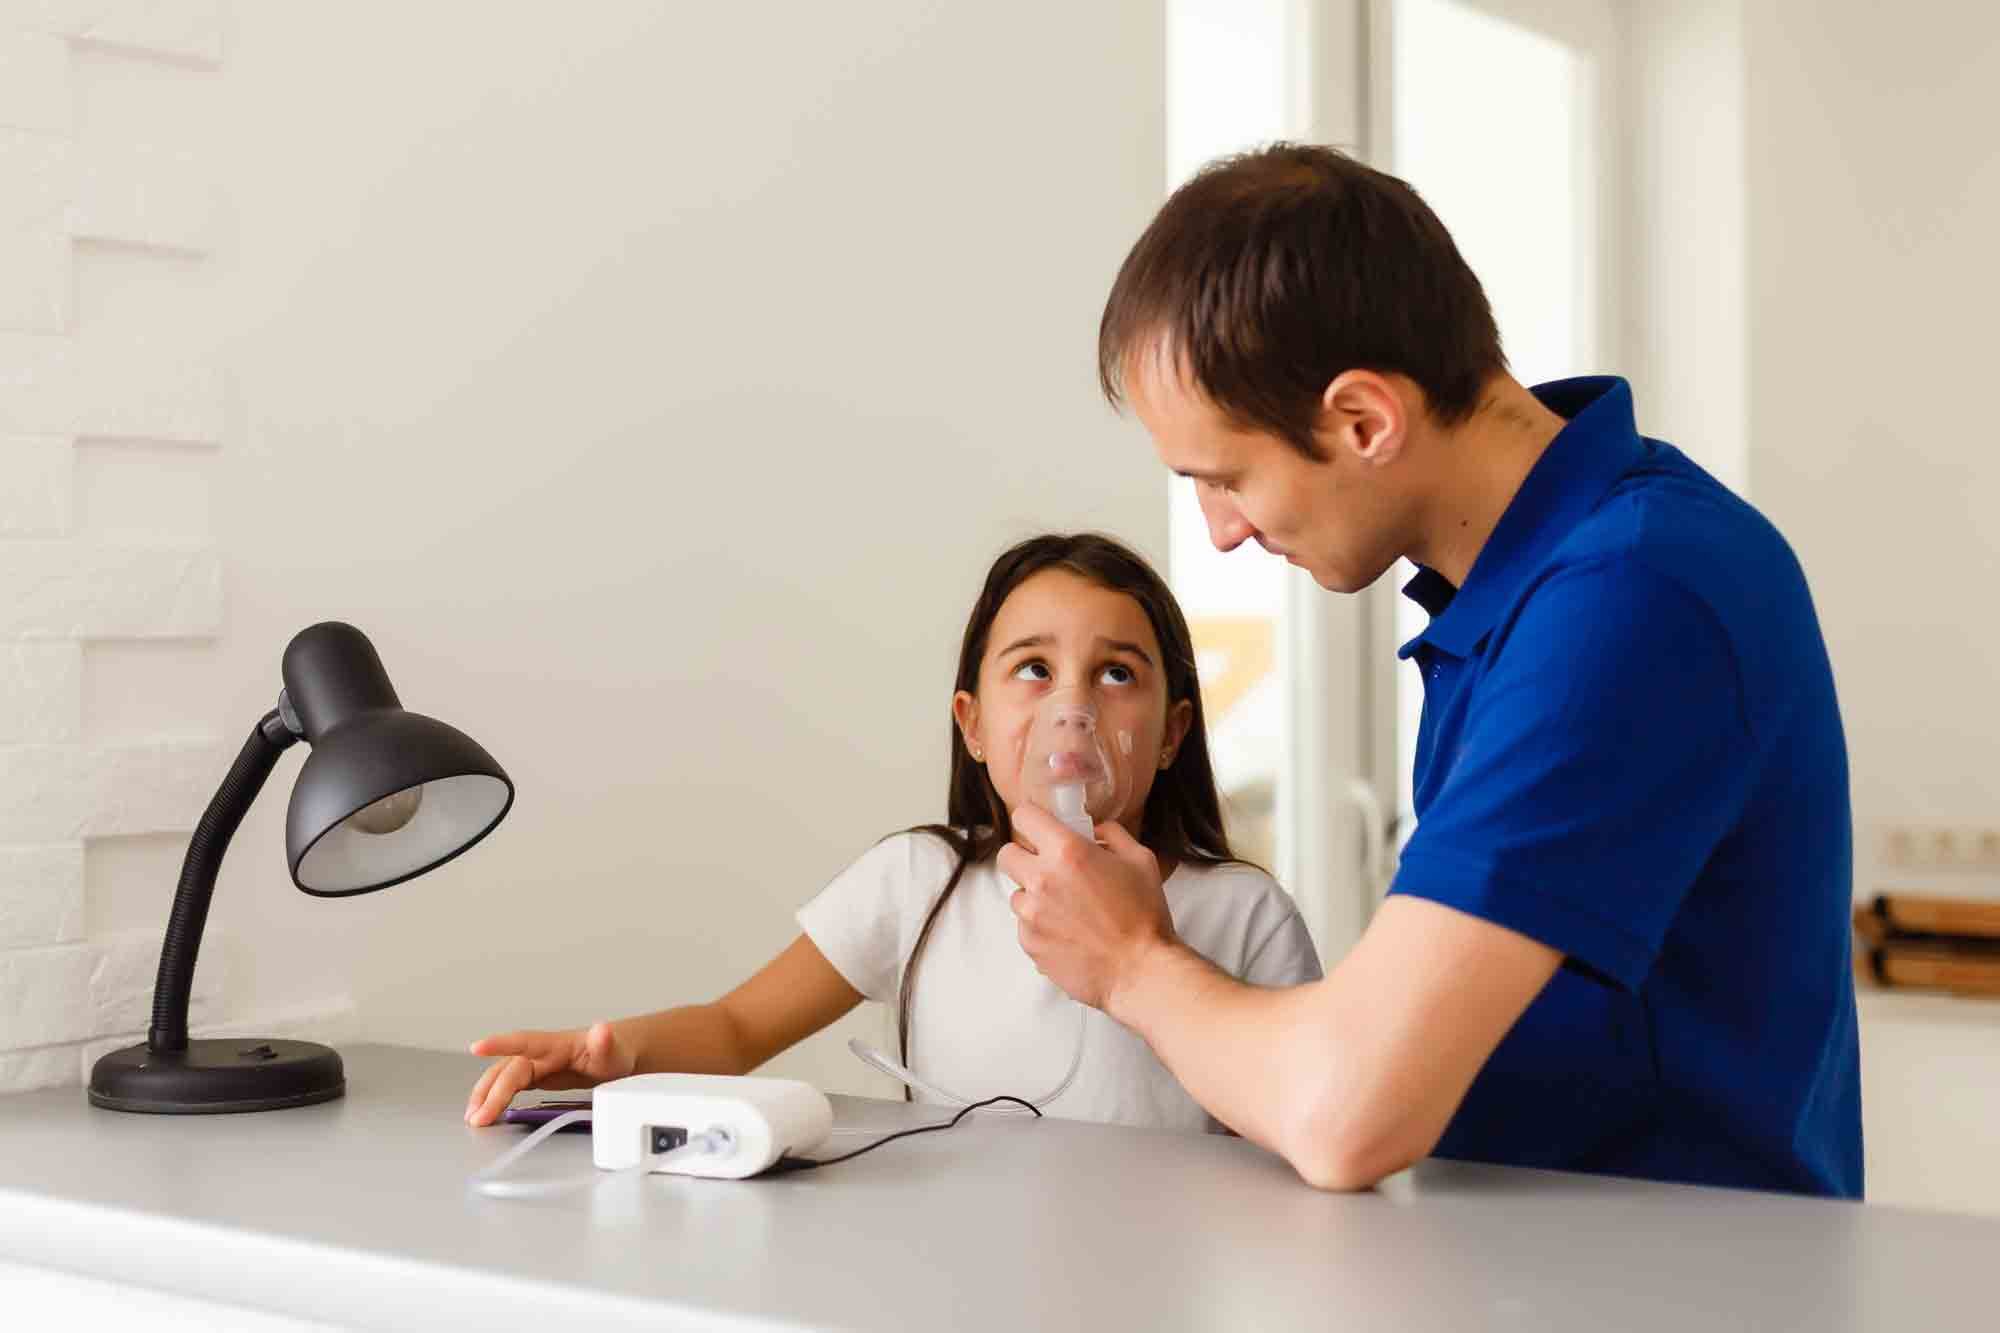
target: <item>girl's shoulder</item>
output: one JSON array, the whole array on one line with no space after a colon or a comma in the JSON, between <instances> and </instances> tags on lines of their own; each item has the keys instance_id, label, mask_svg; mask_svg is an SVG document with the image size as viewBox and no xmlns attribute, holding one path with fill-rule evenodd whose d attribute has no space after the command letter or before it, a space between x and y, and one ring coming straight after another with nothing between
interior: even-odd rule
<instances>
[{"instance_id":1,"label":"girl's shoulder","mask_svg":"<svg viewBox=\"0 0 2000 1333\"><path fill-rule=\"evenodd\" d=\"M1177 933L1193 948L1236 975L1272 938L1282 932L1304 935L1305 930L1299 909L1291 895L1266 871L1247 863L1229 862L1220 864L1183 863L1166 882L1165 889Z\"/></svg>"},{"instance_id":2,"label":"girl's shoulder","mask_svg":"<svg viewBox=\"0 0 2000 1333\"><path fill-rule=\"evenodd\" d=\"M910 923L920 922L937 901L958 863L957 850L940 835L919 830L892 834L867 847L800 910L800 923L831 959L837 938L860 932L866 946L884 956L900 958L907 949Z\"/></svg>"},{"instance_id":3,"label":"girl's shoulder","mask_svg":"<svg viewBox=\"0 0 2000 1333\"><path fill-rule=\"evenodd\" d=\"M1167 881L1169 895L1199 896L1207 900L1245 906L1260 903L1279 903L1288 907L1293 903L1291 897L1268 872L1253 864L1245 862L1202 863L1189 861L1181 863Z\"/></svg>"},{"instance_id":4,"label":"girl's shoulder","mask_svg":"<svg viewBox=\"0 0 2000 1333\"><path fill-rule=\"evenodd\" d=\"M895 884L899 888L920 894L935 893L957 868L959 852L943 835L927 829L917 828L890 834L869 847L844 872L843 877L862 877Z\"/></svg>"}]
</instances>

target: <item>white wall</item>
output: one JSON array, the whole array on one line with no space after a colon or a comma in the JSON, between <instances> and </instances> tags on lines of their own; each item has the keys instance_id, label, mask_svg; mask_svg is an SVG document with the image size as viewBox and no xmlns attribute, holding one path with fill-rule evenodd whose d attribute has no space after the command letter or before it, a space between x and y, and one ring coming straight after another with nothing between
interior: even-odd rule
<instances>
[{"instance_id":1,"label":"white wall","mask_svg":"<svg viewBox=\"0 0 2000 1333\"><path fill-rule=\"evenodd\" d=\"M1003 543L1046 527L1103 526L1162 556L1165 514L1150 453L1096 398L1096 316L1116 265L1162 194L1162 32L1157 5L799 5L390 3L229 6L212 70L94 82L86 116L184 138L204 153L227 201L212 253L162 264L94 255L78 280L79 319L158 340L227 374L218 452L171 455L106 486L104 507L137 523L164 506L213 549L224 591L209 644L178 635L109 656L82 692L83 725L194 735L209 749L172 776L176 808L198 808L242 735L276 697L278 657L289 635L317 618L348 618L373 636L407 705L459 725L488 746L519 783L519 804L489 843L425 879L356 901L311 901L288 886L282 863L283 795L303 753L289 754L236 841L211 916L220 1019L343 1012L354 1035L452 1046L502 1026L571 1024L715 995L788 942L793 909L881 833L941 815L955 641L987 560ZM185 835L85 839L88 934L160 930ZM783 1066L835 1088L867 1086L845 1050L827 1038ZM67 1030L36 1068L77 1058Z\"/></svg>"},{"instance_id":2,"label":"white wall","mask_svg":"<svg viewBox=\"0 0 2000 1333\"><path fill-rule=\"evenodd\" d=\"M1870 1203L2000 1216L2000 1142L1996 1142L1995 1126L2000 1124L2000 1003L1927 993L1867 991L1860 996L1861 1043L1867 1195Z\"/></svg>"},{"instance_id":3,"label":"white wall","mask_svg":"<svg viewBox=\"0 0 2000 1333\"><path fill-rule=\"evenodd\" d=\"M1742 0L1679 0L1671 4L1632 3L1625 8L1633 54L1623 86L1623 111L1630 135L1625 155L1628 249L1619 332L1643 430L1680 447L1719 479L1742 493L1748 486L1748 353Z\"/></svg>"}]
</instances>

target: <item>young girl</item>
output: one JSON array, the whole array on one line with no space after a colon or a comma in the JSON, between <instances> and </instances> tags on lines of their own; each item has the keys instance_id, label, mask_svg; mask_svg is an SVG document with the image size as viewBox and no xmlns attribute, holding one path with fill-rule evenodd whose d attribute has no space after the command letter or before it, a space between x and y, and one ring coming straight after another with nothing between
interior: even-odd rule
<instances>
[{"instance_id":1,"label":"young girl","mask_svg":"<svg viewBox=\"0 0 2000 1333\"><path fill-rule=\"evenodd\" d=\"M892 835L861 856L797 914L803 933L771 962L721 1000L564 1032L518 1032L477 1041L473 1054L499 1057L476 1083L465 1113L468 1124L490 1125L523 1088L576 1088L644 1071L744 1074L840 1018L864 999L898 1005L901 1069L919 1101L966 1102L1006 1093L1038 1103L1049 1115L1166 1128L1219 1129L1135 1034L1066 998L1022 952L996 854L1011 838L1009 811L1027 800L1050 806L1049 775L1072 779L1070 803L1086 799L1089 820L1119 823L1158 856L1176 934L1237 979L1277 987L1319 979L1317 955L1296 907L1266 873L1231 856L1205 739L1192 642L1183 615L1162 579L1136 554L1105 536L1045 536L1021 542L994 562L964 632L954 698L947 822Z\"/></svg>"}]
</instances>

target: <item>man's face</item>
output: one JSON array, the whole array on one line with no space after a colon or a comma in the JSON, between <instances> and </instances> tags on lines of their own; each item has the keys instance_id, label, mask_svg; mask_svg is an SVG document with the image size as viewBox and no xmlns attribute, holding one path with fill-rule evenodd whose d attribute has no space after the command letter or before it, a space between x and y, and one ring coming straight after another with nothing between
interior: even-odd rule
<instances>
[{"instance_id":1,"label":"man's face","mask_svg":"<svg viewBox=\"0 0 2000 1333\"><path fill-rule=\"evenodd\" d=\"M1379 469L1347 455L1338 445L1322 446L1323 458L1309 459L1279 436L1238 426L1173 370L1165 357L1138 358L1128 381L1129 404L1152 438L1158 456L1169 469L1193 480L1213 545L1225 553L1250 540L1305 570L1322 588L1350 593L1368 587L1403 553L1396 538L1398 507L1382 484Z\"/></svg>"}]
</instances>

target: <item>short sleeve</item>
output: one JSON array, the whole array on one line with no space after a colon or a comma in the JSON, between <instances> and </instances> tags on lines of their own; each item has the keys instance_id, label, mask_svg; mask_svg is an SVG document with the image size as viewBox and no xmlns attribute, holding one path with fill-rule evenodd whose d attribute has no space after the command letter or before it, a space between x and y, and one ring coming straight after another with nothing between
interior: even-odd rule
<instances>
[{"instance_id":1,"label":"short sleeve","mask_svg":"<svg viewBox=\"0 0 2000 1333\"><path fill-rule=\"evenodd\" d=\"M1530 595L1470 693L1459 750L1404 853L1393 891L1433 900L1539 940L1629 990L1642 983L1688 890L1747 800L1754 751L1735 654L1716 614L1681 584L1629 559L1600 561L1559 571Z\"/></svg>"},{"instance_id":2,"label":"short sleeve","mask_svg":"<svg viewBox=\"0 0 2000 1333\"><path fill-rule=\"evenodd\" d=\"M1294 900L1268 873L1249 863L1233 862L1197 868L1184 866L1169 882L1169 899L1176 929L1183 942L1239 981L1267 987L1287 987L1320 979L1321 973L1317 950Z\"/></svg>"},{"instance_id":3,"label":"short sleeve","mask_svg":"<svg viewBox=\"0 0 2000 1333\"><path fill-rule=\"evenodd\" d=\"M904 833L882 840L850 865L796 913L799 926L838 973L866 999L887 1003L895 1000L903 960L916 931L950 871L952 852L940 839L925 833Z\"/></svg>"},{"instance_id":4,"label":"short sleeve","mask_svg":"<svg viewBox=\"0 0 2000 1333\"><path fill-rule=\"evenodd\" d=\"M1280 918L1251 949L1241 979L1250 984L1274 988L1295 986L1320 980L1323 974L1317 950L1302 916L1296 906L1275 887L1286 909Z\"/></svg>"}]
</instances>

